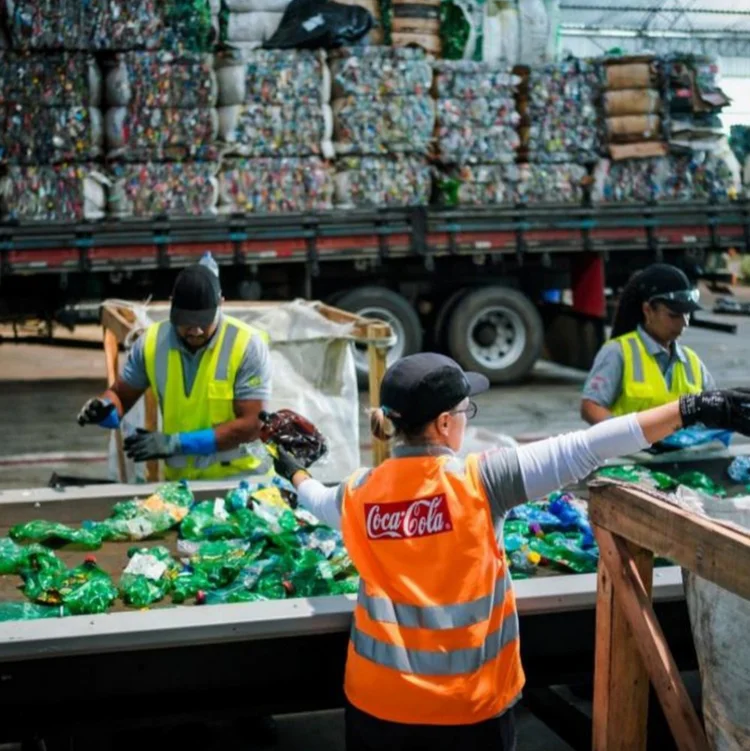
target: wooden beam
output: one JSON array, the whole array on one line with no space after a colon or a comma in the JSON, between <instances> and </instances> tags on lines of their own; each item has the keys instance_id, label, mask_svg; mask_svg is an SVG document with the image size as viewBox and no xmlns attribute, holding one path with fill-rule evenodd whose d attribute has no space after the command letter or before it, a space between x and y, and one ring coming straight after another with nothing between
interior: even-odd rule
<instances>
[{"instance_id":1,"label":"wooden beam","mask_svg":"<svg viewBox=\"0 0 750 751\"><path fill-rule=\"evenodd\" d=\"M679 751L711 751L706 735L688 694L653 609L650 596L638 570L638 565L626 542L604 529L593 527L599 547L600 556L611 578L611 586L618 604L624 614L634 638L630 648L639 653L662 706ZM610 737L619 730L626 729L633 719L628 716L629 708L616 705L610 693L609 722L616 721L618 727L608 733ZM607 746L607 751L611 748L645 748L645 726L643 726L642 746L622 745ZM624 644L613 640L612 645L617 651L625 651ZM616 682L619 678L615 675L611 675Z\"/></svg>"},{"instance_id":2,"label":"wooden beam","mask_svg":"<svg viewBox=\"0 0 750 751\"><path fill-rule=\"evenodd\" d=\"M729 591L750 600L750 533L686 511L673 504L654 496L635 486L604 485L592 484L589 505L590 520L596 525L666 558Z\"/></svg>"},{"instance_id":3,"label":"wooden beam","mask_svg":"<svg viewBox=\"0 0 750 751\"><path fill-rule=\"evenodd\" d=\"M369 389L370 405L373 409L380 406L380 387L387 367L387 353L385 347L379 346L371 342L368 346L369 370ZM387 441L381 441L373 437L373 466L377 466L389 456L389 447ZM378 324L371 324L371 328L377 331Z\"/></svg>"},{"instance_id":4,"label":"wooden beam","mask_svg":"<svg viewBox=\"0 0 750 751\"><path fill-rule=\"evenodd\" d=\"M158 407L157 400L151 388L148 388L144 395L145 417L144 421L145 429L152 431L158 430ZM149 460L146 464L146 482L159 482L162 478L160 470L160 462L157 460Z\"/></svg>"},{"instance_id":5,"label":"wooden beam","mask_svg":"<svg viewBox=\"0 0 750 751\"><path fill-rule=\"evenodd\" d=\"M107 386L110 387L115 383L119 370L119 347L116 334L111 328L105 328L103 334L103 339L107 382ZM126 482L126 464L122 431L119 427L115 429L115 437L118 471L118 478L121 483Z\"/></svg>"},{"instance_id":6,"label":"wooden beam","mask_svg":"<svg viewBox=\"0 0 750 751\"><path fill-rule=\"evenodd\" d=\"M598 569L594 686L593 751L646 751L649 684L648 672L641 658L624 610L616 600L613 580L601 558ZM649 551L632 546L632 550L639 574L644 582L648 582L649 598L653 572L653 556Z\"/></svg>"}]
</instances>

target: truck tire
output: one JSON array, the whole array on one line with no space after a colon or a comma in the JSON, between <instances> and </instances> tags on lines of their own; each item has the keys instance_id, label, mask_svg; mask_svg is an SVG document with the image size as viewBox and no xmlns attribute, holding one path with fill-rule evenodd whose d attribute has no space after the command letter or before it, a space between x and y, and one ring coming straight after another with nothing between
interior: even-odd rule
<instances>
[{"instance_id":1,"label":"truck tire","mask_svg":"<svg viewBox=\"0 0 750 751\"><path fill-rule=\"evenodd\" d=\"M356 289L345 294L337 300L336 306L361 316L383 320L391 326L396 337L396 342L388 354L388 364L403 356L419 352L422 346L423 334L420 319L411 304L401 295L385 287L369 286ZM357 345L355 349L355 362L360 389L368 387L369 369L366 347Z\"/></svg>"},{"instance_id":2,"label":"truck tire","mask_svg":"<svg viewBox=\"0 0 750 751\"><path fill-rule=\"evenodd\" d=\"M458 304L452 314L448 326L448 348L453 358L467 370L477 371L486 375L492 384L504 384L518 381L528 374L541 354L544 336L543 324L537 309L527 297L516 290L502 287L485 287L469 292Z\"/></svg>"}]
</instances>

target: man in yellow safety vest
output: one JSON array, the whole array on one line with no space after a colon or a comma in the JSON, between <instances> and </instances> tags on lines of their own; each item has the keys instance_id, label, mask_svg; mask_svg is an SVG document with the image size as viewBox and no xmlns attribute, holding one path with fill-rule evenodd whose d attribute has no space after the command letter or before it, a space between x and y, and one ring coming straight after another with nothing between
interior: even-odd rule
<instances>
[{"instance_id":1,"label":"man in yellow safety vest","mask_svg":"<svg viewBox=\"0 0 750 751\"><path fill-rule=\"evenodd\" d=\"M609 418L641 411L676 401L680 396L715 389L714 380L696 353L678 342L688 322L689 314L700 309L699 292L680 269L666 264L653 264L634 276L623 290L613 326L612 338L599 352L588 376L582 395L581 412L583 419L593 425Z\"/></svg>"},{"instance_id":2,"label":"man in yellow safety vest","mask_svg":"<svg viewBox=\"0 0 750 751\"><path fill-rule=\"evenodd\" d=\"M251 451L249 444L257 439L261 426L260 415L270 394L271 368L267 334L221 312L222 298L216 265L209 256L197 264L183 269L176 279L171 300L170 319L150 326L132 348L122 373L102 395L88 400L78 415L79 425L94 424L113 429L149 387L156 394L162 417L162 430L158 432L139 429L124 441L127 456L138 462L155 459L164 459L166 480L202 480L230 478L264 470L261 460Z\"/></svg>"}]
</instances>

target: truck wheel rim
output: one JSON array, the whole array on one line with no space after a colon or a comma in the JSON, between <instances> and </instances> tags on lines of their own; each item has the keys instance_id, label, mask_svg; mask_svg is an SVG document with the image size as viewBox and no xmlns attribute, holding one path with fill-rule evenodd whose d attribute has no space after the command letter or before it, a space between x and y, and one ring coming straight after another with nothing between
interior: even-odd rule
<instances>
[{"instance_id":1,"label":"truck wheel rim","mask_svg":"<svg viewBox=\"0 0 750 751\"><path fill-rule=\"evenodd\" d=\"M484 368L491 370L501 370L512 366L522 355L526 346L526 329L520 316L513 309L498 305L484 307L472 318L467 328L468 349L473 359Z\"/></svg>"},{"instance_id":2,"label":"truck wheel rim","mask_svg":"<svg viewBox=\"0 0 750 751\"><path fill-rule=\"evenodd\" d=\"M357 315L367 318L378 319L390 325L396 340L395 344L389 348L387 355L387 364L389 365L403 356L405 344L405 330L402 321L387 309L376 307L366 307L357 311ZM366 345L356 344L354 349L355 363L358 371L365 372L369 370L368 354Z\"/></svg>"}]
</instances>

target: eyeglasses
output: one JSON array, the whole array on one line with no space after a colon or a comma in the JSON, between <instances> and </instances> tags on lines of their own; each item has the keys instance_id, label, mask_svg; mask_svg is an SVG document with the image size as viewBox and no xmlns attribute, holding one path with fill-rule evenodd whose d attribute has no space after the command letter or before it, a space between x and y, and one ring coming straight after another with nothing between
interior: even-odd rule
<instances>
[{"instance_id":1,"label":"eyeglasses","mask_svg":"<svg viewBox=\"0 0 750 751\"><path fill-rule=\"evenodd\" d=\"M470 400L468 407L461 409L451 410L449 414L466 414L467 420L471 420L477 415L478 411L478 405L474 402Z\"/></svg>"},{"instance_id":2,"label":"eyeglasses","mask_svg":"<svg viewBox=\"0 0 750 751\"><path fill-rule=\"evenodd\" d=\"M688 303L698 303L700 299L700 290L696 288L692 289L669 292L657 294L648 299L649 303L656 301Z\"/></svg>"}]
</instances>

